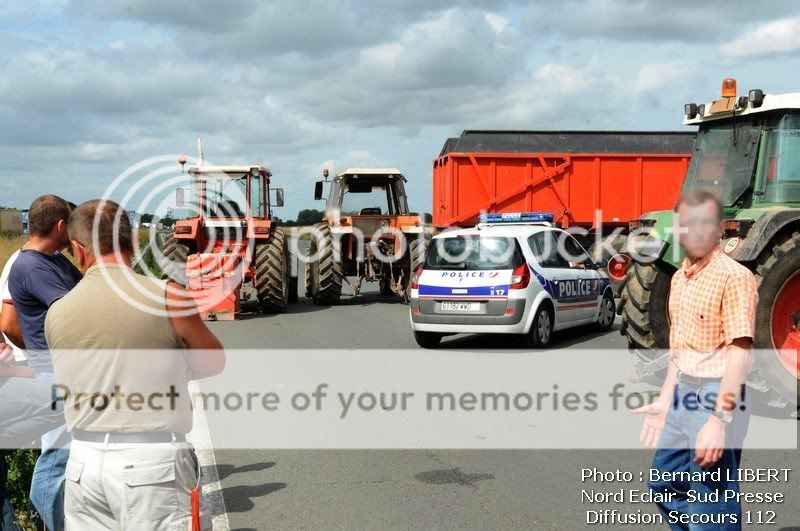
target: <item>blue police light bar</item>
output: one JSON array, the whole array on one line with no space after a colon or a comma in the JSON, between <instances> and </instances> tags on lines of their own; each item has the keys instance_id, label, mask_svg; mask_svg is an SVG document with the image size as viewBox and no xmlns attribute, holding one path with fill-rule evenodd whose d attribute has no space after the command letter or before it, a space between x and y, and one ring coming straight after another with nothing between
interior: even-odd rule
<instances>
[{"instance_id":1,"label":"blue police light bar","mask_svg":"<svg viewBox=\"0 0 800 531\"><path fill-rule=\"evenodd\" d=\"M553 214L548 212L516 212L512 213L483 213L479 215L479 223L514 223L537 222L552 222L554 218Z\"/></svg>"}]
</instances>

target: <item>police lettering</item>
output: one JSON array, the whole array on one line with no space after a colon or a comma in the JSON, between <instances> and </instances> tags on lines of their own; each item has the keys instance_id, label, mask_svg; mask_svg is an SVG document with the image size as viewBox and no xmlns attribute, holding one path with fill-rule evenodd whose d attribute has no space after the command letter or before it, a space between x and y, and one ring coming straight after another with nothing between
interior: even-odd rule
<instances>
[{"instance_id":1,"label":"police lettering","mask_svg":"<svg viewBox=\"0 0 800 531\"><path fill-rule=\"evenodd\" d=\"M559 298L566 297L587 296L597 294L598 288L598 284L597 280L572 280L568 281L558 281L559 291Z\"/></svg>"}]
</instances>

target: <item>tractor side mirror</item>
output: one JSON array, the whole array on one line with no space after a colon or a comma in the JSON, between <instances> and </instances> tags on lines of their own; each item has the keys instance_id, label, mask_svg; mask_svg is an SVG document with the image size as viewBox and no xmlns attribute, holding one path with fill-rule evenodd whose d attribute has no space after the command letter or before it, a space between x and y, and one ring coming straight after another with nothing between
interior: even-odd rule
<instances>
[{"instance_id":1,"label":"tractor side mirror","mask_svg":"<svg viewBox=\"0 0 800 531\"><path fill-rule=\"evenodd\" d=\"M185 190L182 188L177 188L176 191L176 196L175 201L176 207L181 208L185 207Z\"/></svg>"},{"instance_id":2,"label":"tractor side mirror","mask_svg":"<svg viewBox=\"0 0 800 531\"><path fill-rule=\"evenodd\" d=\"M323 181L317 181L315 184L314 195L314 199L317 200L321 200L323 197Z\"/></svg>"},{"instance_id":3,"label":"tractor side mirror","mask_svg":"<svg viewBox=\"0 0 800 531\"><path fill-rule=\"evenodd\" d=\"M283 207L284 205L284 190L281 188L276 188L275 191L276 195L275 206L278 207Z\"/></svg>"}]
</instances>

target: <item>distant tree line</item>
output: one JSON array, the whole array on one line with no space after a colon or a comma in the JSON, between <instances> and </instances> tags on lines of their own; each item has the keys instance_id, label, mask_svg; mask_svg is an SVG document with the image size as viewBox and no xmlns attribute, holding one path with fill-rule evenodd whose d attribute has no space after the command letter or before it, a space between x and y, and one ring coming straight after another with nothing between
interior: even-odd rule
<instances>
[{"instance_id":1,"label":"distant tree line","mask_svg":"<svg viewBox=\"0 0 800 531\"><path fill-rule=\"evenodd\" d=\"M299 211L298 215L296 220L284 220L278 217L272 218L276 221L279 222L284 226L306 226L321 222L325 211L313 209L304 209Z\"/></svg>"}]
</instances>

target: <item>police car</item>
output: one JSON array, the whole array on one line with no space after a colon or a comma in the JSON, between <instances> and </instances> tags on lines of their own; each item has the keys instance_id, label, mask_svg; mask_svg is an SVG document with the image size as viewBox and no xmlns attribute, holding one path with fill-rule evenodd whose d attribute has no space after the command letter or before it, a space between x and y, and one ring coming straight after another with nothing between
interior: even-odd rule
<instances>
[{"instance_id":1,"label":"police car","mask_svg":"<svg viewBox=\"0 0 800 531\"><path fill-rule=\"evenodd\" d=\"M544 347L550 344L553 331L593 323L601 330L611 329L615 316L615 302L609 280L600 270L606 261L595 262L569 233L553 225L551 213L507 213L503 214L483 214L475 228L446 231L432 238L424 262L414 273L411 284L410 319L416 341L422 348L436 348L444 335L464 333L490 333L519 334L527 346Z\"/></svg>"}]
</instances>

